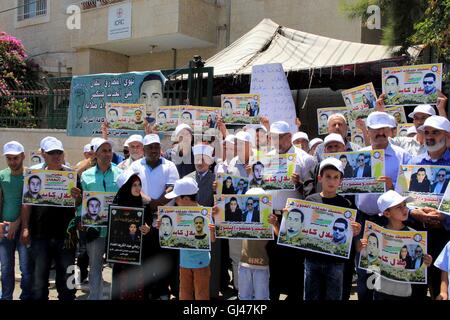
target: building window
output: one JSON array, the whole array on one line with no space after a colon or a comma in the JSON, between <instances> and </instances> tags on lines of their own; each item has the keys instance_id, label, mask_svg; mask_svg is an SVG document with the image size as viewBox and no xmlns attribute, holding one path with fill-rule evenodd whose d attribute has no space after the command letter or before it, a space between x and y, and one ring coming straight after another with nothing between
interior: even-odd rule
<instances>
[{"instance_id":1,"label":"building window","mask_svg":"<svg viewBox=\"0 0 450 320\"><path fill-rule=\"evenodd\" d=\"M45 16L47 13L47 0L18 0L18 12L17 21L21 21L32 18L40 16Z\"/></svg>"}]
</instances>

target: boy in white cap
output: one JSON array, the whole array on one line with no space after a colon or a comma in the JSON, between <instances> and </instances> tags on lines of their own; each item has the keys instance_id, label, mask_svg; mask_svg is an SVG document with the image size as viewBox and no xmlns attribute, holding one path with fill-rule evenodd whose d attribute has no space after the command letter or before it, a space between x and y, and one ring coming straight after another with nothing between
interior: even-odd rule
<instances>
[{"instance_id":1,"label":"boy in white cap","mask_svg":"<svg viewBox=\"0 0 450 320\"><path fill-rule=\"evenodd\" d=\"M18 250L21 275L21 281L20 285L22 291L20 297L21 300L27 300L31 298L31 279L32 273L31 266L29 262L30 256L30 251L25 245L20 242L20 226L21 222L20 215L24 177L23 175L24 169L23 163L25 158L24 148L18 141L10 141L3 146L3 155L5 156L8 167L0 171L0 233L4 234L0 236L0 253L2 300L12 300L15 286L15 251ZM2 233L5 229L9 229L7 233Z\"/></svg>"},{"instance_id":2,"label":"boy in white cap","mask_svg":"<svg viewBox=\"0 0 450 320\"><path fill-rule=\"evenodd\" d=\"M377 203L379 210L387 219L387 223L382 224L382 226L388 229L398 231L415 231L404 224L408 218L408 209L406 205L407 202L413 201L413 199L409 197L404 197L393 190L389 190L378 198ZM401 283L392 281L381 277L379 286L375 286L374 295L374 300L409 300L412 294L412 286L408 283ZM418 268L422 267L422 263L427 267L431 265L432 257L428 254L422 256L419 264L418 262ZM406 264L405 269L416 269L414 261L407 255L404 260ZM367 247L368 243L368 239L361 239L356 250L361 251ZM367 255L367 252L363 251L362 254ZM378 257L374 257L376 260Z\"/></svg>"},{"instance_id":3,"label":"boy in white cap","mask_svg":"<svg viewBox=\"0 0 450 320\"><path fill-rule=\"evenodd\" d=\"M180 285L179 300L210 300L210 289L209 289L211 273L210 264L210 253L206 251L188 250L180 249ZM166 199L175 199L176 206L191 206L196 207L200 206L197 201L198 185L195 180L189 177L185 177L176 181L172 192L166 194ZM211 242L215 242L215 227L211 222L208 226L210 233ZM160 224L160 219L158 219L157 227L159 228Z\"/></svg>"},{"instance_id":4,"label":"boy in white cap","mask_svg":"<svg viewBox=\"0 0 450 320\"><path fill-rule=\"evenodd\" d=\"M344 275L345 260L341 258L333 257L317 253L307 252L305 258L304 300L342 300L344 281L343 275ZM341 161L332 157L324 159L320 164L318 180L322 185L322 192L308 196L305 200L339 207L355 209L355 206L349 200L337 194L337 190L341 184L344 176L344 169ZM341 234L346 230L351 229L353 238L360 233L361 225L357 222L353 222L349 225L348 219L337 219L334 223L333 228L341 228ZM342 237L335 243L347 242L346 238Z\"/></svg>"},{"instance_id":5,"label":"boy in white cap","mask_svg":"<svg viewBox=\"0 0 450 320\"><path fill-rule=\"evenodd\" d=\"M312 156L314 156L316 149L319 145L319 144L323 143L323 140L320 138L313 138L309 143L308 148L309 146L309 151L308 153Z\"/></svg>"},{"instance_id":6,"label":"boy in white cap","mask_svg":"<svg viewBox=\"0 0 450 320\"><path fill-rule=\"evenodd\" d=\"M294 146L295 147L300 148L306 152L310 153L309 152L309 148L308 146L309 142L309 138L308 135L304 132L300 132L302 131L298 132L297 132L292 135L292 143Z\"/></svg>"},{"instance_id":7,"label":"boy in white cap","mask_svg":"<svg viewBox=\"0 0 450 320\"><path fill-rule=\"evenodd\" d=\"M144 157L144 153L143 138L141 135L135 134L136 135L131 135L125 142L128 147L129 151L129 157L125 160L118 164L118 168L125 170L131 165L131 163Z\"/></svg>"}]
</instances>

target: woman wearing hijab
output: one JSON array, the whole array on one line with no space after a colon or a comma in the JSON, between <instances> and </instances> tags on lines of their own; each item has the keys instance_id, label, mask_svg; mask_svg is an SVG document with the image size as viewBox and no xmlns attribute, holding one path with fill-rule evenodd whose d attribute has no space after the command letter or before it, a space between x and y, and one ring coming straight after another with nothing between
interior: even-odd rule
<instances>
[{"instance_id":1,"label":"woman wearing hijab","mask_svg":"<svg viewBox=\"0 0 450 320\"><path fill-rule=\"evenodd\" d=\"M235 188L234 188L232 179L229 175L224 181L222 190L222 194L236 194Z\"/></svg>"}]
</instances>

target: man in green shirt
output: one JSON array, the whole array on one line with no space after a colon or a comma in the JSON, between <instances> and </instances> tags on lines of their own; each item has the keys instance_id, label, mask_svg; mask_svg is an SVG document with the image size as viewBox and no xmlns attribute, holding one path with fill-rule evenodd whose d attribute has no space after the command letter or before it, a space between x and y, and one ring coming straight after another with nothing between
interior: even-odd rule
<instances>
[{"instance_id":1,"label":"man in green shirt","mask_svg":"<svg viewBox=\"0 0 450 320\"><path fill-rule=\"evenodd\" d=\"M23 176L24 147L18 142L14 141L10 141L3 146L3 153L7 161L8 168L0 171L0 224L4 231L8 228L8 233L4 232L3 237L0 238L0 260L1 268L2 300L12 300L15 286L15 252L17 248L19 256L20 269L22 273L21 282L21 286L22 292L19 299L26 300L31 298L31 270L29 261L30 257L28 248L20 242L20 223L21 225L20 213L22 201L23 180Z\"/></svg>"}]
</instances>

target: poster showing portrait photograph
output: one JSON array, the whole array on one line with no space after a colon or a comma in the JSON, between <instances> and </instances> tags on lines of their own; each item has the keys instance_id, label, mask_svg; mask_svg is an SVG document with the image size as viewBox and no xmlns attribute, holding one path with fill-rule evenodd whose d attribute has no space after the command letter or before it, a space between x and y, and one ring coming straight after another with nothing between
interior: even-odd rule
<instances>
[{"instance_id":1,"label":"poster showing portrait photograph","mask_svg":"<svg viewBox=\"0 0 450 320\"><path fill-rule=\"evenodd\" d=\"M217 205L219 209L219 213L215 217L216 238L264 240L273 239L273 231L272 227L269 223L269 217L272 212L272 199L271 195L262 194L264 195L227 195L217 196Z\"/></svg>"},{"instance_id":2,"label":"poster showing portrait photograph","mask_svg":"<svg viewBox=\"0 0 450 320\"><path fill-rule=\"evenodd\" d=\"M27 169L25 171L23 191L22 203L30 205L44 206L75 207L75 200L72 196L70 190L76 186L77 173L74 171L39 170Z\"/></svg>"},{"instance_id":3,"label":"poster showing portrait photograph","mask_svg":"<svg viewBox=\"0 0 450 320\"><path fill-rule=\"evenodd\" d=\"M162 106L158 108L156 116L155 129L158 131L163 132L174 131L178 125L178 121L180 117L180 110L181 106Z\"/></svg>"},{"instance_id":4,"label":"poster showing portrait photograph","mask_svg":"<svg viewBox=\"0 0 450 320\"><path fill-rule=\"evenodd\" d=\"M221 96L222 114L223 120L225 124L260 124L260 94L223 94Z\"/></svg>"},{"instance_id":5,"label":"poster showing portrait photograph","mask_svg":"<svg viewBox=\"0 0 450 320\"><path fill-rule=\"evenodd\" d=\"M121 132L142 131L144 130L145 110L145 106L142 104L132 104L110 103L106 103L106 120L108 124L109 131L114 132Z\"/></svg>"},{"instance_id":6,"label":"poster showing portrait photograph","mask_svg":"<svg viewBox=\"0 0 450 320\"><path fill-rule=\"evenodd\" d=\"M396 186L396 191L404 196L411 196L415 201L407 203L409 208L430 207L437 209L438 208L448 184L450 176L450 166L411 165L401 165L399 171Z\"/></svg>"},{"instance_id":7,"label":"poster showing portrait photograph","mask_svg":"<svg viewBox=\"0 0 450 320\"><path fill-rule=\"evenodd\" d=\"M177 249L198 250L207 251L211 250L211 243L209 225L211 220L212 208L208 207L174 206L160 206L158 209L158 216L160 220L159 237L160 248Z\"/></svg>"},{"instance_id":8,"label":"poster showing portrait photograph","mask_svg":"<svg viewBox=\"0 0 450 320\"><path fill-rule=\"evenodd\" d=\"M102 192L84 191L82 198L82 207L81 220L82 226L89 227L107 227L108 223L108 211L109 207L113 202L116 193L112 192Z\"/></svg>"},{"instance_id":9,"label":"poster showing portrait photograph","mask_svg":"<svg viewBox=\"0 0 450 320\"><path fill-rule=\"evenodd\" d=\"M44 163L45 161L41 153L42 152L35 151L31 151L29 154L30 163L30 167L41 163Z\"/></svg>"},{"instance_id":10,"label":"poster showing portrait photograph","mask_svg":"<svg viewBox=\"0 0 450 320\"><path fill-rule=\"evenodd\" d=\"M372 83L368 83L360 86L342 91L342 95L346 106L353 110L374 109L376 104L376 98L377 100L376 93L374 87Z\"/></svg>"},{"instance_id":11,"label":"poster showing portrait photograph","mask_svg":"<svg viewBox=\"0 0 450 320\"><path fill-rule=\"evenodd\" d=\"M366 146L366 144L363 132L358 128L352 128L351 133L351 142L355 143L356 144L362 148Z\"/></svg>"},{"instance_id":12,"label":"poster showing portrait photograph","mask_svg":"<svg viewBox=\"0 0 450 320\"><path fill-rule=\"evenodd\" d=\"M319 135L324 135L328 134L328 118L333 114L339 113L343 114L346 118L348 124L348 116L349 108L347 107L331 107L327 108L321 108L317 109L318 132Z\"/></svg>"},{"instance_id":13,"label":"poster showing portrait photograph","mask_svg":"<svg viewBox=\"0 0 450 320\"><path fill-rule=\"evenodd\" d=\"M423 261L424 256L427 254L427 231L396 231L384 228L374 223L366 220L363 238L367 240L367 245L361 252L359 263L359 268L367 270L379 275L389 280L402 283L423 284L427 284L427 268Z\"/></svg>"},{"instance_id":14,"label":"poster showing portrait photograph","mask_svg":"<svg viewBox=\"0 0 450 320\"><path fill-rule=\"evenodd\" d=\"M442 63L428 64L419 65L382 68L382 91L386 94L385 105L406 105L429 104L437 104L437 90L441 90L442 82Z\"/></svg>"},{"instance_id":15,"label":"poster showing portrait photograph","mask_svg":"<svg viewBox=\"0 0 450 320\"><path fill-rule=\"evenodd\" d=\"M377 182L377 178L384 176L385 168L385 161L384 150L368 150L366 151L360 151L324 154L324 158L333 157L340 160L342 162L344 169L344 178L341 185L336 192L339 194L344 194L348 195L352 194L371 193L385 193L385 182Z\"/></svg>"},{"instance_id":16,"label":"poster showing portrait photograph","mask_svg":"<svg viewBox=\"0 0 450 320\"><path fill-rule=\"evenodd\" d=\"M401 123L403 124L399 124L397 128L397 136L402 137L406 137L409 128L414 127L414 124L412 123Z\"/></svg>"},{"instance_id":17,"label":"poster showing portrait photograph","mask_svg":"<svg viewBox=\"0 0 450 320\"><path fill-rule=\"evenodd\" d=\"M439 211L447 215L450 215L450 188L446 188L438 208Z\"/></svg>"},{"instance_id":18,"label":"poster showing portrait photograph","mask_svg":"<svg viewBox=\"0 0 450 320\"><path fill-rule=\"evenodd\" d=\"M108 231L106 257L106 261L110 263L117 263L137 265L141 265L142 259L142 235L139 228L144 224L144 208L116 206L111 205L109 208Z\"/></svg>"},{"instance_id":19,"label":"poster showing portrait photograph","mask_svg":"<svg viewBox=\"0 0 450 320\"><path fill-rule=\"evenodd\" d=\"M349 259L353 236L351 223L355 221L357 210L290 198L288 198L286 205L287 210L283 213L278 240L277 244L328 255Z\"/></svg>"},{"instance_id":20,"label":"poster showing portrait photograph","mask_svg":"<svg viewBox=\"0 0 450 320\"><path fill-rule=\"evenodd\" d=\"M249 189L249 185L250 179L247 177L235 176L227 174L221 173L217 173L217 195L226 194L233 194L244 195L247 191Z\"/></svg>"},{"instance_id":21,"label":"poster showing portrait photograph","mask_svg":"<svg viewBox=\"0 0 450 320\"><path fill-rule=\"evenodd\" d=\"M296 154L278 154L276 155L261 155L258 161L252 163L252 173L250 183L250 187L259 187L265 190L290 190L295 189L295 186L291 179L294 172L295 174L296 158Z\"/></svg>"},{"instance_id":22,"label":"poster showing portrait photograph","mask_svg":"<svg viewBox=\"0 0 450 320\"><path fill-rule=\"evenodd\" d=\"M393 106L395 107L391 107L385 108L385 112L389 114L394 117L398 126L402 124L406 124L407 122L407 120L406 115L404 110L404 106Z\"/></svg>"},{"instance_id":23,"label":"poster showing portrait photograph","mask_svg":"<svg viewBox=\"0 0 450 320\"><path fill-rule=\"evenodd\" d=\"M145 112L141 116L142 121L146 118L151 125L156 121L156 112L159 107L164 104L163 87L166 79L160 71L148 71L141 72L93 74L80 76L75 76L72 78L70 94L67 127L67 134L70 136L101 136L101 125L107 117L106 110L106 104L110 103L129 104L139 104L144 105ZM127 137L132 134L136 133L134 129L128 132L121 130L110 133L111 137Z\"/></svg>"},{"instance_id":24,"label":"poster showing portrait photograph","mask_svg":"<svg viewBox=\"0 0 450 320\"><path fill-rule=\"evenodd\" d=\"M205 131L209 129L217 129L217 124L218 116L220 113L220 109L213 107L194 107L195 113L195 119L193 125L194 132L201 131ZM201 128L201 130L198 129Z\"/></svg>"}]
</instances>

